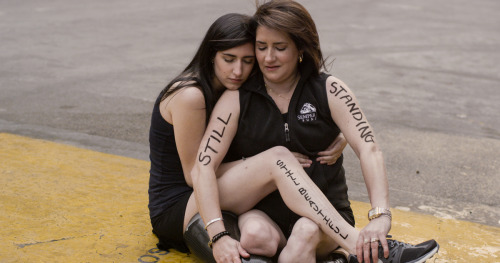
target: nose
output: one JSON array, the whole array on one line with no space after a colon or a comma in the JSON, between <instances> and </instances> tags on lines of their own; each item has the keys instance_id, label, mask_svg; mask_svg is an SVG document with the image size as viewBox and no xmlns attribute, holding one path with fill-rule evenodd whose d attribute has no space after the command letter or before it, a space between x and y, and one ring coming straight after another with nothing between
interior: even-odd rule
<instances>
[{"instance_id":1,"label":"nose","mask_svg":"<svg viewBox=\"0 0 500 263\"><path fill-rule=\"evenodd\" d=\"M272 49L273 48L268 48L266 51L264 59L265 59L265 62L271 62L273 61L275 57L274 58L274 53Z\"/></svg>"},{"instance_id":2,"label":"nose","mask_svg":"<svg viewBox=\"0 0 500 263\"><path fill-rule=\"evenodd\" d=\"M240 77L242 74L242 66L243 66L241 61L237 61L239 62L235 63L235 67L233 69L233 73L236 77Z\"/></svg>"}]
</instances>

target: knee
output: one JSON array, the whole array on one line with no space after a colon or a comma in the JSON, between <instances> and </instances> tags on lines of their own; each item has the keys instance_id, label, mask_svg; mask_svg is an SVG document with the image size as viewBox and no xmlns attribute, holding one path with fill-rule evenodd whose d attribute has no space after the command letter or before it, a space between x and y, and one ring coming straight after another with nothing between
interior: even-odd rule
<instances>
[{"instance_id":1,"label":"knee","mask_svg":"<svg viewBox=\"0 0 500 263\"><path fill-rule=\"evenodd\" d=\"M266 225L261 222L256 221L247 223L241 230L241 235L240 242L242 247L250 253L253 254L272 257L276 253L279 243L279 236L275 236L269 226Z\"/></svg>"},{"instance_id":2,"label":"knee","mask_svg":"<svg viewBox=\"0 0 500 263\"><path fill-rule=\"evenodd\" d=\"M305 218L300 218L294 226L291 234L284 249L283 250L280 255L278 262L316 262L316 250L321 240L321 231L318 225L312 221Z\"/></svg>"},{"instance_id":3,"label":"knee","mask_svg":"<svg viewBox=\"0 0 500 263\"><path fill-rule=\"evenodd\" d=\"M280 254L278 262L304 262L311 261L315 262L316 249L318 245L321 240L321 232L319 227L315 223L310 220L305 218L301 218L294 226L291 234L284 249Z\"/></svg>"},{"instance_id":4,"label":"knee","mask_svg":"<svg viewBox=\"0 0 500 263\"><path fill-rule=\"evenodd\" d=\"M285 159L285 160L289 158L295 159L295 158L291 151L287 148L283 146L276 146L268 150L269 154L280 159Z\"/></svg>"},{"instance_id":5,"label":"knee","mask_svg":"<svg viewBox=\"0 0 500 263\"><path fill-rule=\"evenodd\" d=\"M266 160L270 160L272 161L267 163L269 164L271 169L276 169L280 170L284 167L288 167L289 170L294 164L299 164L297 159L290 150L285 147L281 146L276 146L266 151L267 156L265 156Z\"/></svg>"},{"instance_id":6,"label":"knee","mask_svg":"<svg viewBox=\"0 0 500 263\"><path fill-rule=\"evenodd\" d=\"M306 218L300 218L296 223L292 231L292 234L289 241L290 245L294 245L302 247L319 243L321 236L321 230L318 225L314 222Z\"/></svg>"}]
</instances>

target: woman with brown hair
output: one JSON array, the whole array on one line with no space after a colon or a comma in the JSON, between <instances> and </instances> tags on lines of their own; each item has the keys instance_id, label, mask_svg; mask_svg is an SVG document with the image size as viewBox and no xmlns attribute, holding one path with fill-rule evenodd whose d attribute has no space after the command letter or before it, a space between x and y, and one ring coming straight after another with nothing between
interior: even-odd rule
<instances>
[{"instance_id":1,"label":"woman with brown hair","mask_svg":"<svg viewBox=\"0 0 500 263\"><path fill-rule=\"evenodd\" d=\"M259 6L253 18L256 37L256 56L261 72L246 83L237 91L226 91L215 107L208 127L198 152L198 160L191 174L197 206L206 226L217 262L240 262L240 253L245 247L244 241L238 242L230 237L221 219L221 208L241 215L256 206L257 215L265 219L274 230L266 232L260 236L278 234L278 245L283 243L282 236L291 235L279 257L280 262L315 262L316 256L323 257L339 246L347 251L350 262L364 261L401 262L423 262L438 251L438 244L431 240L415 246L386 238L391 226L387 179L383 158L375 139L374 134L353 93L341 80L321 72L324 62L315 25L307 10L294 1L272 1ZM313 163L306 173L290 151L300 152L314 159L318 152L342 132L359 159L373 209L369 211L370 223L360 231L353 227L354 222L350 210L341 157L332 167ZM305 252L295 247L305 241L314 244L315 250ZM315 233L313 241L305 240L295 233ZM223 169L218 168L225 155L226 161L245 160L226 164ZM284 212L282 208L277 199L281 200L293 213ZM278 225L274 227L271 220L277 221ZM185 212L196 214L195 209ZM245 227L243 223L241 227L243 234Z\"/></svg>"}]
</instances>

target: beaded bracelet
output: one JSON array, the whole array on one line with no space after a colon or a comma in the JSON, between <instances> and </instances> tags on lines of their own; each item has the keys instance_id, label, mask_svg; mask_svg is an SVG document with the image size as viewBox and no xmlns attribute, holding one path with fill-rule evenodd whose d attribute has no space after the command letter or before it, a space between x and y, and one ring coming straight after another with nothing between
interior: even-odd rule
<instances>
[{"instance_id":1,"label":"beaded bracelet","mask_svg":"<svg viewBox=\"0 0 500 263\"><path fill-rule=\"evenodd\" d=\"M208 242L208 245L211 249L213 247L211 246L221 238L224 236L229 235L231 234L227 231L223 231L217 234Z\"/></svg>"}]
</instances>

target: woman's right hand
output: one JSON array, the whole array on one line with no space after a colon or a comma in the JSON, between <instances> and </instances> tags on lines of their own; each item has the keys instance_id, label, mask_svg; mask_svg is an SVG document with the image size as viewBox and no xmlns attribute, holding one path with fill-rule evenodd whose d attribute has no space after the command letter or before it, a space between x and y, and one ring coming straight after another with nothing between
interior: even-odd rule
<instances>
[{"instance_id":1,"label":"woman's right hand","mask_svg":"<svg viewBox=\"0 0 500 263\"><path fill-rule=\"evenodd\" d=\"M241 263L240 257L248 258L250 255L246 250L242 248L240 242L234 239L229 236L225 236L220 238L217 242L213 244L213 254L216 262L221 263Z\"/></svg>"},{"instance_id":2,"label":"woman's right hand","mask_svg":"<svg viewBox=\"0 0 500 263\"><path fill-rule=\"evenodd\" d=\"M344 136L343 133L339 133L339 134L335 139L328 147L328 148L323 151L319 152L318 155L319 156L316 160L322 164L331 165L335 164L342 154L343 151L347 145L347 141Z\"/></svg>"},{"instance_id":3,"label":"woman's right hand","mask_svg":"<svg viewBox=\"0 0 500 263\"><path fill-rule=\"evenodd\" d=\"M391 218L385 216L381 216L370 221L360 232L356 246L356 252L358 259L363 259L363 262L370 262L370 254L372 257L372 262L377 262L379 257L380 257L378 248L379 242L383 248L383 257L386 258L389 256L389 250L387 241L386 237L391 227ZM376 242L371 241L376 239Z\"/></svg>"},{"instance_id":4,"label":"woman's right hand","mask_svg":"<svg viewBox=\"0 0 500 263\"><path fill-rule=\"evenodd\" d=\"M347 145L347 141L342 133L340 133L333 142L329 145L327 149L318 153L319 157L315 160L322 164L331 165L335 164L342 154L343 151ZM311 166L312 160L306 155L296 152L292 152L292 153L302 166L303 168L307 168Z\"/></svg>"}]
</instances>

